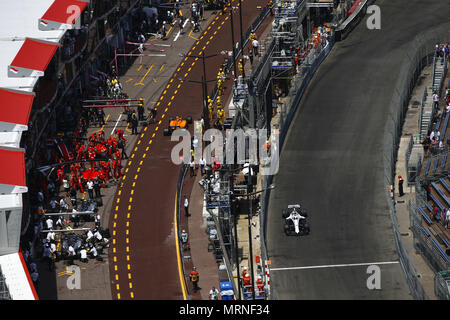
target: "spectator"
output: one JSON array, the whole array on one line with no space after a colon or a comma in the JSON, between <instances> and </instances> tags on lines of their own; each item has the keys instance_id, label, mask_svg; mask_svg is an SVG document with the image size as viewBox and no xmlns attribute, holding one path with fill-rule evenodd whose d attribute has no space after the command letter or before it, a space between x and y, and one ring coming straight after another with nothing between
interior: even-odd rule
<instances>
[{"instance_id":1,"label":"spectator","mask_svg":"<svg viewBox=\"0 0 450 320\"><path fill-rule=\"evenodd\" d=\"M196 269L196 267L193 267L191 272L190 275L190 279L192 283L194 288L194 292L199 291L197 290L202 289L198 286L199 278L199 273Z\"/></svg>"},{"instance_id":2,"label":"spectator","mask_svg":"<svg viewBox=\"0 0 450 320\"><path fill-rule=\"evenodd\" d=\"M185 194L184 207L185 209L185 213L186 217L192 216L189 213L189 202L187 197Z\"/></svg>"},{"instance_id":3,"label":"spectator","mask_svg":"<svg viewBox=\"0 0 450 320\"><path fill-rule=\"evenodd\" d=\"M90 178L87 183L87 185L89 197L91 200L94 199L94 184L92 180Z\"/></svg>"},{"instance_id":4,"label":"spectator","mask_svg":"<svg viewBox=\"0 0 450 320\"><path fill-rule=\"evenodd\" d=\"M188 248L188 235L186 231L184 230L182 230L181 236L182 246L183 250L187 250Z\"/></svg>"},{"instance_id":5,"label":"spectator","mask_svg":"<svg viewBox=\"0 0 450 320\"><path fill-rule=\"evenodd\" d=\"M87 256L87 252L84 246L82 246L80 252L80 260L85 263L88 262Z\"/></svg>"},{"instance_id":6,"label":"spectator","mask_svg":"<svg viewBox=\"0 0 450 320\"><path fill-rule=\"evenodd\" d=\"M219 292L217 289L218 288L212 287L209 293L210 300L218 300Z\"/></svg>"}]
</instances>

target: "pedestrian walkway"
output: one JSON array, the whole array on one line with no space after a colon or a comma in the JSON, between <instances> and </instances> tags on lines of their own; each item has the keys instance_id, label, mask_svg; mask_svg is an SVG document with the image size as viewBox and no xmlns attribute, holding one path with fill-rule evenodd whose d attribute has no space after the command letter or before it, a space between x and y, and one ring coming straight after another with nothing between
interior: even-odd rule
<instances>
[{"instance_id":1,"label":"pedestrian walkway","mask_svg":"<svg viewBox=\"0 0 450 320\"><path fill-rule=\"evenodd\" d=\"M185 218L183 205L184 197L181 202L181 220L182 228L186 226L186 219L188 227L186 230L189 234L190 251L184 254L185 275L188 279L189 273L195 265L200 276L199 285L201 289L197 293L193 293L191 284L189 282L190 296L192 300L209 300L209 292L213 286L220 291L219 276L219 266L212 251L208 250L210 242L207 232L207 217L210 215L204 206L204 193L199 184L201 178L200 169L196 168L196 176L190 177L189 171L186 175L183 187L183 194L189 194L189 212L192 216ZM237 227L238 239L238 246L242 252L239 271L244 267L248 267L248 272L250 272L248 226L248 219L246 217L239 218ZM259 218L256 214L251 220L252 226L252 245L254 258L260 255L259 230ZM270 35L273 18L269 14L256 31L259 42L263 43L266 38ZM225 94L227 97L225 105L225 112L229 115L229 110L228 106L232 103L232 87L233 83L232 79L228 79L225 83ZM244 70L246 77L250 76L253 68L257 67L263 55L263 51L259 56L253 58L253 64L250 63L249 59L245 59ZM237 286L237 269L233 269L232 272L234 276L235 286ZM244 55L247 55L251 42L244 49ZM255 280L259 269L255 260ZM236 63L242 57L236 57Z\"/></svg>"}]
</instances>

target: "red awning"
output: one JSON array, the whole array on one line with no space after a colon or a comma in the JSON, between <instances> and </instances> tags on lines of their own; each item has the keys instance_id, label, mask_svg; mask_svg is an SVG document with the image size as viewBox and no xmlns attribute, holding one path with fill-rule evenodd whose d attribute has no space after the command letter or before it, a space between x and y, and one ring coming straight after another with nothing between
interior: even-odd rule
<instances>
[{"instance_id":1,"label":"red awning","mask_svg":"<svg viewBox=\"0 0 450 320\"><path fill-rule=\"evenodd\" d=\"M62 23L67 24L74 24L76 20L84 10L88 3L84 1L70 0L55 0L53 4L49 8L42 17L41 19L45 21L50 21Z\"/></svg>"},{"instance_id":2,"label":"red awning","mask_svg":"<svg viewBox=\"0 0 450 320\"><path fill-rule=\"evenodd\" d=\"M1 103L0 112L0 121L5 122L23 125L28 125L29 117L33 102L34 98L34 94L26 93L20 93L16 91L11 91L0 88L0 99Z\"/></svg>"},{"instance_id":3,"label":"red awning","mask_svg":"<svg viewBox=\"0 0 450 320\"><path fill-rule=\"evenodd\" d=\"M40 71L44 72L54 55L58 47L58 44L51 44L47 42L44 42L26 38L22 46L17 54L11 64L11 70L15 67L23 68L27 69Z\"/></svg>"},{"instance_id":4,"label":"red awning","mask_svg":"<svg viewBox=\"0 0 450 320\"><path fill-rule=\"evenodd\" d=\"M17 150L5 149L0 148L0 163L2 164L0 167L0 184L19 186L26 186L25 168L24 153L22 150L18 151Z\"/></svg>"}]
</instances>

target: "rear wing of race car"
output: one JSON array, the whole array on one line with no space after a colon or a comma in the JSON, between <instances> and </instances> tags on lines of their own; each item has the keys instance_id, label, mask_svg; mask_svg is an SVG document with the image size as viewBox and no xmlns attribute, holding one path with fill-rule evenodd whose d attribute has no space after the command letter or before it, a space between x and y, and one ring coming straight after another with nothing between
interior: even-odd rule
<instances>
[{"instance_id":1,"label":"rear wing of race car","mask_svg":"<svg viewBox=\"0 0 450 320\"><path fill-rule=\"evenodd\" d=\"M300 205L298 204L294 204L296 205L288 205L288 209L295 208L300 208Z\"/></svg>"}]
</instances>

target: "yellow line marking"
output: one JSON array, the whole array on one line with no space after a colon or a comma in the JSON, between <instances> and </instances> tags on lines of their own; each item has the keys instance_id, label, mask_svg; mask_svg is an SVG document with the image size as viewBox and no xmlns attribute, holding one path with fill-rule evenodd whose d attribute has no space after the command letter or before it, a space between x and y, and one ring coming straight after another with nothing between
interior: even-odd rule
<instances>
[{"instance_id":1,"label":"yellow line marking","mask_svg":"<svg viewBox=\"0 0 450 320\"><path fill-rule=\"evenodd\" d=\"M134 152L131 156L132 160L135 156Z\"/></svg>"},{"instance_id":2,"label":"yellow line marking","mask_svg":"<svg viewBox=\"0 0 450 320\"><path fill-rule=\"evenodd\" d=\"M128 279L131 279L131 273L128 273Z\"/></svg>"},{"instance_id":3,"label":"yellow line marking","mask_svg":"<svg viewBox=\"0 0 450 320\"><path fill-rule=\"evenodd\" d=\"M129 78L126 82L127 83L133 80L133 78Z\"/></svg>"},{"instance_id":4,"label":"yellow line marking","mask_svg":"<svg viewBox=\"0 0 450 320\"><path fill-rule=\"evenodd\" d=\"M138 71L140 71L143 66L142 63L137 70Z\"/></svg>"},{"instance_id":5,"label":"yellow line marking","mask_svg":"<svg viewBox=\"0 0 450 320\"><path fill-rule=\"evenodd\" d=\"M116 284L116 288L118 291L120 287L119 284Z\"/></svg>"},{"instance_id":6,"label":"yellow line marking","mask_svg":"<svg viewBox=\"0 0 450 320\"><path fill-rule=\"evenodd\" d=\"M154 65L152 64L143 77L139 82L140 83L134 84L137 85L143 85L142 81L146 78L149 72L150 72Z\"/></svg>"},{"instance_id":7,"label":"yellow line marking","mask_svg":"<svg viewBox=\"0 0 450 320\"><path fill-rule=\"evenodd\" d=\"M129 169L130 168L126 168L125 171L127 173ZM120 196L120 193L119 194Z\"/></svg>"},{"instance_id":8,"label":"yellow line marking","mask_svg":"<svg viewBox=\"0 0 450 320\"><path fill-rule=\"evenodd\" d=\"M135 187L136 182L133 182L132 187ZM141 162L142 162L142 161L141 160Z\"/></svg>"},{"instance_id":9,"label":"yellow line marking","mask_svg":"<svg viewBox=\"0 0 450 320\"><path fill-rule=\"evenodd\" d=\"M130 197L129 202L132 203L132 197Z\"/></svg>"},{"instance_id":10,"label":"yellow line marking","mask_svg":"<svg viewBox=\"0 0 450 320\"><path fill-rule=\"evenodd\" d=\"M115 210L118 211L118 208L120 207L116 206Z\"/></svg>"},{"instance_id":11,"label":"yellow line marking","mask_svg":"<svg viewBox=\"0 0 450 320\"><path fill-rule=\"evenodd\" d=\"M164 63L159 70L160 71L162 71L164 69L165 65Z\"/></svg>"},{"instance_id":12,"label":"yellow line marking","mask_svg":"<svg viewBox=\"0 0 450 320\"><path fill-rule=\"evenodd\" d=\"M175 200L174 221L174 230L176 230L175 235L175 240L177 256L177 260L179 276L181 287L182 289L183 299L186 300L186 295L187 297L184 279L184 274L182 270L181 260L179 248L179 239L177 223L177 195L175 195Z\"/></svg>"},{"instance_id":13,"label":"yellow line marking","mask_svg":"<svg viewBox=\"0 0 450 320\"><path fill-rule=\"evenodd\" d=\"M129 286L130 290L132 287L132 283L130 281Z\"/></svg>"},{"instance_id":14,"label":"yellow line marking","mask_svg":"<svg viewBox=\"0 0 450 320\"><path fill-rule=\"evenodd\" d=\"M117 275L116 273L115 278L118 282L119 278L118 273Z\"/></svg>"},{"instance_id":15,"label":"yellow line marking","mask_svg":"<svg viewBox=\"0 0 450 320\"><path fill-rule=\"evenodd\" d=\"M131 190L130 194L131 193L132 196L134 194L134 190Z\"/></svg>"},{"instance_id":16,"label":"yellow line marking","mask_svg":"<svg viewBox=\"0 0 450 320\"><path fill-rule=\"evenodd\" d=\"M134 294L135 293L131 292L130 293L131 298L134 298Z\"/></svg>"},{"instance_id":17,"label":"yellow line marking","mask_svg":"<svg viewBox=\"0 0 450 320\"><path fill-rule=\"evenodd\" d=\"M143 156L144 159L146 157L146 153L144 153Z\"/></svg>"},{"instance_id":18,"label":"yellow line marking","mask_svg":"<svg viewBox=\"0 0 450 320\"><path fill-rule=\"evenodd\" d=\"M139 167L138 166L137 172L140 172L141 168Z\"/></svg>"},{"instance_id":19,"label":"yellow line marking","mask_svg":"<svg viewBox=\"0 0 450 320\"><path fill-rule=\"evenodd\" d=\"M120 301L120 293L117 293L117 296Z\"/></svg>"},{"instance_id":20,"label":"yellow line marking","mask_svg":"<svg viewBox=\"0 0 450 320\"><path fill-rule=\"evenodd\" d=\"M147 147L146 150L147 152L149 149L149 147Z\"/></svg>"}]
</instances>

